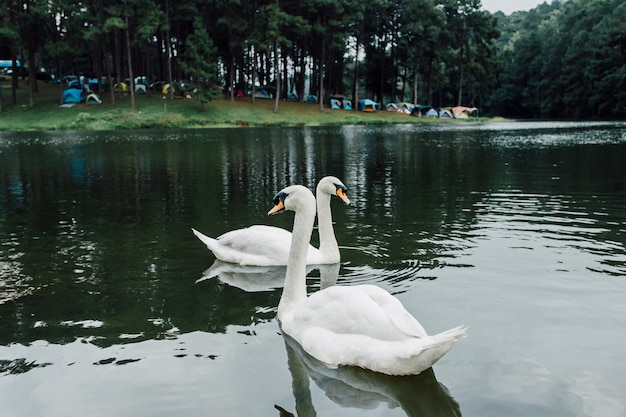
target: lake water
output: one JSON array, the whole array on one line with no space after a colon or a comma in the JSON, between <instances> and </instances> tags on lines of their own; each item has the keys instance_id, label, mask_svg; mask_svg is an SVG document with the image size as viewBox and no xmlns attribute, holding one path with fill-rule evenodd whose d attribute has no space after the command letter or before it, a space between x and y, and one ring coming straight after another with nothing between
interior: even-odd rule
<instances>
[{"instance_id":1,"label":"lake water","mask_svg":"<svg viewBox=\"0 0 626 417\"><path fill-rule=\"evenodd\" d=\"M2 417L57 416L278 416L275 404L299 416L591 416L618 417L626 414L626 123L523 122L422 126L283 128L171 131L0 133L0 404ZM429 371L415 377L391 378L356 369L325 370L281 335L275 317L280 294L280 271L249 275L230 273L195 283L213 263L214 257L191 232L191 226L211 236L259 222L291 229L292 213L267 217L273 195L287 184L300 183L314 188L316 181L329 173L345 180L353 205L346 207L334 198L332 209L343 260L339 271L311 271L308 291L317 291L325 277L344 285L374 283L394 293L431 334L465 323L470 333Z\"/></svg>"}]
</instances>

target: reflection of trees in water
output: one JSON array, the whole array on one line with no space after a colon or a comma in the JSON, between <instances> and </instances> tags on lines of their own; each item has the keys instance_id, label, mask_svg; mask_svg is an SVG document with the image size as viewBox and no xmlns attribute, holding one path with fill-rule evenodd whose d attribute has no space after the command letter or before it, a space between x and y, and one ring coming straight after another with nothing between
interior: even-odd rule
<instances>
[{"instance_id":1,"label":"reflection of trees in water","mask_svg":"<svg viewBox=\"0 0 626 417\"><path fill-rule=\"evenodd\" d=\"M390 408L401 407L410 417L452 417L461 416L459 405L451 396L446 387L437 381L432 367L418 375L401 377L385 375L354 367L341 367L337 369L330 369L303 351L297 342L283 334L288 356L288 365L292 378L292 387L296 403L297 416L315 416L316 412L310 392L309 379L325 392L326 396L340 406L365 409L373 409L384 403Z\"/></svg>"}]
</instances>

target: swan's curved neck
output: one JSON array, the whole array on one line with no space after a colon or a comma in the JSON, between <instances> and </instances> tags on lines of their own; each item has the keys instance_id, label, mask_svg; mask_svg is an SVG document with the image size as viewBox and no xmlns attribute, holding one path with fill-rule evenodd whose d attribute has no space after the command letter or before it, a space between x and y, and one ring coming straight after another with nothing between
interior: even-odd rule
<instances>
[{"instance_id":1,"label":"swan's curved neck","mask_svg":"<svg viewBox=\"0 0 626 417\"><path fill-rule=\"evenodd\" d=\"M298 209L295 213L291 244L290 249L283 292L278 307L278 316L279 320L286 314L290 313L297 305L305 300L307 296L306 287L306 266L307 254L315 218L315 205L312 194L309 203Z\"/></svg>"},{"instance_id":2,"label":"swan's curved neck","mask_svg":"<svg viewBox=\"0 0 626 417\"><path fill-rule=\"evenodd\" d=\"M327 258L336 258L338 263L340 257L339 250L332 223L332 216L330 204L331 202L331 196L328 194L317 190L316 196L317 202L318 223L319 233L319 249Z\"/></svg>"}]
</instances>

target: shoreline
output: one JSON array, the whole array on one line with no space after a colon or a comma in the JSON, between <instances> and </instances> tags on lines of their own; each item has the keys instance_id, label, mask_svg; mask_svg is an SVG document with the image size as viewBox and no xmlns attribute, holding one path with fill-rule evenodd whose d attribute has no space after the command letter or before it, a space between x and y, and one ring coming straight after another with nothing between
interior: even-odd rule
<instances>
[{"instance_id":1,"label":"shoreline","mask_svg":"<svg viewBox=\"0 0 626 417\"><path fill-rule=\"evenodd\" d=\"M21 82L18 91L18 105L8 104L7 100L12 94L5 81L2 85L3 110L0 114L0 132L95 130L171 129L224 128L360 125L453 123L506 121L505 119L474 117L467 119L446 119L420 118L402 113L381 110L371 113L352 110L335 110L325 107L321 112L318 104L310 104L298 102L280 101L278 112L274 112L274 100L258 99L253 103L250 97L236 97L232 102L229 96L206 103L203 111L200 103L194 99L180 98L170 99L157 92L135 95L135 110L130 109L130 96L116 96L114 106L108 93L101 94L102 104L90 104L80 103L68 108L59 106L61 86L39 83L39 92L35 94L35 105L32 109L23 103L28 103L28 94L25 82Z\"/></svg>"}]
</instances>

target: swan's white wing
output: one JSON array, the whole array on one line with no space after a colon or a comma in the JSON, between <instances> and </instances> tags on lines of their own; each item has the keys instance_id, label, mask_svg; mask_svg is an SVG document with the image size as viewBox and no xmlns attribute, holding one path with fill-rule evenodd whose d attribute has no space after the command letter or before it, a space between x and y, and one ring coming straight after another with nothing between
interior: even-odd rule
<instances>
[{"instance_id":1,"label":"swan's white wing","mask_svg":"<svg viewBox=\"0 0 626 417\"><path fill-rule=\"evenodd\" d=\"M402 375L417 374L430 367L448 351L454 343L465 335L465 328L460 327L432 336L427 335L420 323L404 309L399 300L377 286L365 285L352 287L334 286L318 292L312 295L295 311L281 322L284 331L299 342L306 352L331 367L342 365L357 366L392 375Z\"/></svg>"},{"instance_id":2,"label":"swan's white wing","mask_svg":"<svg viewBox=\"0 0 626 417\"><path fill-rule=\"evenodd\" d=\"M409 313L405 310L400 301L381 288L371 285L359 286L334 286L312 294L298 311L295 319L302 322L306 322L306 327L320 327L336 334L358 334L378 340L399 341L414 337L427 337L426 332L419 322Z\"/></svg>"},{"instance_id":3,"label":"swan's white wing","mask_svg":"<svg viewBox=\"0 0 626 417\"><path fill-rule=\"evenodd\" d=\"M244 265L258 265L262 266L277 265L285 265L287 261L291 239L291 233L281 228L270 226L257 225L246 228L234 230L226 233L215 239L207 236L192 228L193 233L212 251L216 258L222 261Z\"/></svg>"},{"instance_id":4,"label":"swan's white wing","mask_svg":"<svg viewBox=\"0 0 626 417\"><path fill-rule=\"evenodd\" d=\"M286 264L288 258L291 239L291 232L281 228L271 226L259 225L255 225L244 229L240 229L228 232L222 235L217 239L220 246L229 251L236 260L235 262L244 265L275 265Z\"/></svg>"},{"instance_id":5,"label":"swan's white wing","mask_svg":"<svg viewBox=\"0 0 626 417\"><path fill-rule=\"evenodd\" d=\"M254 225L246 228L230 231L216 238L209 237L194 229L192 231L213 253L215 257L221 261L243 265L266 266L287 265L292 236L292 233L284 229L272 226L262 225ZM326 263L319 250L309 245L307 264L313 265Z\"/></svg>"}]
</instances>

